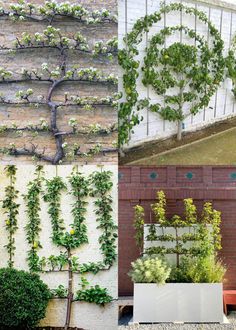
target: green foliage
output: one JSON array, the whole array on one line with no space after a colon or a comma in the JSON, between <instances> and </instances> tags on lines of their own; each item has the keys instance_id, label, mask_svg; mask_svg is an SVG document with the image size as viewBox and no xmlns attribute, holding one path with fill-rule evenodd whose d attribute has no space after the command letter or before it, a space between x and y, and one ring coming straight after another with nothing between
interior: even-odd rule
<instances>
[{"instance_id":1,"label":"green foliage","mask_svg":"<svg viewBox=\"0 0 236 330\"><path fill-rule=\"evenodd\" d=\"M100 172L96 171L91 176L91 182L93 186L92 191L90 195L96 198L94 204L96 208L95 213L97 217L96 221L98 222L97 228L102 230L101 236L99 237L100 249L104 259L103 261L105 265L111 266L116 259L117 255L116 250L117 230L117 226L114 224L112 212L112 197L110 193L113 185L111 178L113 173L109 171L102 171Z\"/></svg>"},{"instance_id":2,"label":"green foliage","mask_svg":"<svg viewBox=\"0 0 236 330\"><path fill-rule=\"evenodd\" d=\"M38 275L28 273L23 271L19 271L12 268L6 268L4 269L0 269L0 307L1 311L0 316L0 326L5 328L12 327L28 329L37 326L39 321L45 317L46 308L51 295L47 285L40 279Z\"/></svg>"},{"instance_id":3,"label":"green foliage","mask_svg":"<svg viewBox=\"0 0 236 330\"><path fill-rule=\"evenodd\" d=\"M156 232L156 228L155 224L149 224L148 227L148 234L145 239L148 241L154 241L158 240L158 237ZM163 239L164 241L164 238Z\"/></svg>"},{"instance_id":4,"label":"green foliage","mask_svg":"<svg viewBox=\"0 0 236 330\"><path fill-rule=\"evenodd\" d=\"M151 205L152 210L155 216L155 221L161 225L165 225L166 221L166 213L165 209L166 205L166 200L165 195L163 191L158 191L157 194L157 198L158 202L154 204Z\"/></svg>"},{"instance_id":5,"label":"green foliage","mask_svg":"<svg viewBox=\"0 0 236 330\"><path fill-rule=\"evenodd\" d=\"M75 202L72 206L72 210L71 212L73 216L74 221L71 225L72 230L70 234L73 232L73 244L69 247L79 247L81 244L88 243L87 230L85 223L86 206L88 203L84 199L88 196L89 192L89 180L87 179L80 173L76 169L69 178L69 182L72 188L70 194L75 198Z\"/></svg>"},{"instance_id":6,"label":"green foliage","mask_svg":"<svg viewBox=\"0 0 236 330\"><path fill-rule=\"evenodd\" d=\"M2 8L1 9L1 14L10 17L14 21L21 21L27 19L34 19L35 21L39 21L44 20L52 22L56 17L69 17L81 22L88 24L98 24L102 22L111 21L117 22L116 16L114 16L106 9L99 10L89 11L83 6L79 4L70 3L68 2L58 3L55 1L45 1L45 3L41 5L36 5L24 0L19 0L18 3L10 5L10 10L9 12Z\"/></svg>"},{"instance_id":7,"label":"green foliage","mask_svg":"<svg viewBox=\"0 0 236 330\"><path fill-rule=\"evenodd\" d=\"M142 252L143 248L143 244L144 226L144 209L142 206L138 205L137 204L134 208L134 213L135 211L134 218L134 222L135 236L136 244Z\"/></svg>"},{"instance_id":8,"label":"green foliage","mask_svg":"<svg viewBox=\"0 0 236 330\"><path fill-rule=\"evenodd\" d=\"M78 301L84 301L89 303L93 303L104 306L106 304L112 302L113 298L109 295L106 288L102 288L98 285L95 285L95 286L88 289L82 290L77 291L75 299Z\"/></svg>"},{"instance_id":9,"label":"green foliage","mask_svg":"<svg viewBox=\"0 0 236 330\"><path fill-rule=\"evenodd\" d=\"M197 211L196 207L193 203L193 199L191 198L186 198L188 199L184 199L185 213L185 220L186 224L190 224L188 225L195 224L197 221Z\"/></svg>"},{"instance_id":10,"label":"green foliage","mask_svg":"<svg viewBox=\"0 0 236 330\"><path fill-rule=\"evenodd\" d=\"M163 119L181 122L186 116L183 111L184 104L188 105L189 114L195 115L201 109L207 106L211 97L215 92L223 78L225 63L223 56L223 41L218 30L214 26L204 13L193 7L189 7L179 3L170 3L172 4L162 6L159 12L155 12L137 20L132 29L124 38L125 48L120 51L118 55L119 63L124 70L123 79L123 85L126 97L126 100L120 104L119 115L119 125L120 129L119 140L120 146L128 142L130 135L133 131L133 127L139 124L143 117L140 117L139 110L146 108L161 115ZM146 32L165 15L176 11L180 11L188 15L192 15L208 26L209 31L209 35L212 39L212 48L209 48L208 43L203 37L187 27L181 25L170 27L166 27L152 37L146 50L147 54L144 59L143 74L142 81L145 86L152 86L158 95L164 96L164 104L151 104L149 99L139 99L137 91L136 80L139 74L140 61L134 60L139 55L138 46ZM184 44L177 42L172 44L168 48L164 47L166 38L177 32L185 34L189 38L194 40L195 46ZM176 95L168 94L168 90L174 87L178 90ZM137 111L133 111L135 107Z\"/></svg>"},{"instance_id":11,"label":"green foliage","mask_svg":"<svg viewBox=\"0 0 236 330\"><path fill-rule=\"evenodd\" d=\"M68 293L68 291L63 285L59 285L56 289L51 290L51 293L53 297L64 298L66 298Z\"/></svg>"},{"instance_id":12,"label":"green foliage","mask_svg":"<svg viewBox=\"0 0 236 330\"><path fill-rule=\"evenodd\" d=\"M47 262L49 266L51 271L57 270L61 271L66 266L68 266L68 256L66 252L62 252L62 250L58 256L52 255L51 254L48 258L48 262Z\"/></svg>"},{"instance_id":13,"label":"green foliage","mask_svg":"<svg viewBox=\"0 0 236 330\"><path fill-rule=\"evenodd\" d=\"M131 278L133 282L138 283L151 283L164 284L165 282L169 276L171 270L165 261L159 258L158 256L153 255L151 256L147 256L140 258L135 261L131 263L132 268L128 274Z\"/></svg>"},{"instance_id":14,"label":"green foliage","mask_svg":"<svg viewBox=\"0 0 236 330\"><path fill-rule=\"evenodd\" d=\"M112 173L108 171L94 172L88 179L82 174L78 172L77 167L75 167L68 179L71 187L69 194L71 194L74 200L71 211L74 220L70 227L69 233L64 231L64 222L60 215L61 211L60 209L62 192L68 188L61 178L57 176L50 180L45 181L47 191L44 194L44 200L49 203L48 212L52 222L52 232L53 230L52 240L58 246L65 247L67 252L60 252L60 256L52 255L48 258L39 258L37 251L41 246L39 241L40 223L39 215L40 207L40 194L42 191L42 186L40 174L41 166L36 170L37 178L28 184L29 188L28 194L25 197L29 222L26 227L27 233L27 239L31 247L28 258L29 266L32 271L42 271L47 265L51 271L60 271L70 264L67 253L72 249L77 248L82 244L88 243L87 230L85 223L85 217L86 207L88 203L85 199L90 195L97 198L94 202L96 209L97 221L99 222L98 229L102 229L102 233L99 239L100 247L103 257L103 261L84 263L80 264L75 256L70 257L70 263L73 272L85 273L90 272L95 274L102 270L108 269L116 259L116 250L117 228L113 221L112 214L112 197L109 193L113 185L111 179Z\"/></svg>"},{"instance_id":15,"label":"green foliage","mask_svg":"<svg viewBox=\"0 0 236 330\"><path fill-rule=\"evenodd\" d=\"M105 265L104 262L89 262L87 263L83 263L79 265L79 273L83 274L86 273L90 272L94 274L97 274L99 271L108 269L109 267L109 265Z\"/></svg>"},{"instance_id":16,"label":"green foliage","mask_svg":"<svg viewBox=\"0 0 236 330\"><path fill-rule=\"evenodd\" d=\"M72 301L85 301L98 304L103 305L112 301L112 297L108 294L106 289L98 286L87 288L89 283L83 274L90 272L96 274L100 271L109 269L113 264L117 257L116 245L117 235L117 227L114 223L112 212L113 199L111 194L111 190L113 186L112 177L113 173L109 171L100 171L94 172L87 178L75 167L68 178L70 189L67 189L67 185L60 176L56 176L50 179L46 180L42 177L43 171L43 166L37 166L34 179L28 183L28 190L24 197L28 221L25 228L27 241L30 247L27 257L29 268L32 274L36 272L58 272L65 271L68 275L68 280L72 285L67 288L61 285L51 291L51 295L57 298L62 298L67 299L67 308L70 309ZM95 210L98 224L97 228L100 232L99 242L101 252L103 259L97 262L80 263L79 256L73 255L73 249L80 247L83 244L88 243L87 228L85 224L87 207L87 198L91 196L94 200ZM41 195L48 206L48 213L51 219L52 231L52 240L55 245L66 249L58 255L51 255L47 258L38 256L38 250L42 248L39 237L41 228L40 214L41 208ZM65 229L63 220L61 217L61 199L64 191L72 196L73 201L72 206L71 213L73 217L73 221L68 232ZM4 201L4 208L8 211L14 209L18 209L19 205L13 203L18 193L14 190L16 166L7 166L7 174L10 178L10 193L6 190L8 194ZM73 300L73 280L74 273L79 274L81 282L80 286L81 288L76 294L75 300ZM14 245L13 230L9 247L10 257L9 266L13 266ZM18 212L11 212L12 225L15 225L14 230L17 230L17 218ZM10 221L6 225L11 226Z\"/></svg>"},{"instance_id":17,"label":"green foliage","mask_svg":"<svg viewBox=\"0 0 236 330\"><path fill-rule=\"evenodd\" d=\"M157 191L157 202L151 205L151 207L155 216L155 220L159 225L158 229L154 224L147 224L148 232L146 235L145 240L153 242L158 242L157 246L152 246L144 249L144 254L149 256L158 255L164 257L169 254L172 254L176 255L176 264L178 269L180 264L180 260L183 255L199 257L204 258L208 258L221 249L221 237L220 233L221 213L218 211L213 209L212 204L209 202L204 203L201 216L198 217L197 213L197 209L193 202L192 198L183 199L184 205L184 217L180 217L179 215L173 215L169 220L166 216L166 199L164 191ZM167 248L164 242L172 242L171 246ZM137 229L137 233L143 229L141 224ZM142 208L142 218L144 218L144 213ZM178 270L176 272L178 277Z\"/></svg>"},{"instance_id":18,"label":"green foliage","mask_svg":"<svg viewBox=\"0 0 236 330\"><path fill-rule=\"evenodd\" d=\"M42 180L41 176L42 172L42 166L37 166L35 173L36 177L35 179L28 183L28 191L24 198L26 205L26 213L28 218L28 222L25 228L26 230L26 235L27 239L30 249L28 252L28 258L27 258L30 271L34 272L41 270L39 263L40 260L37 253L37 250L42 247L39 240L39 234L41 230L40 225L40 209L41 211L40 202L40 195L42 192Z\"/></svg>"},{"instance_id":19,"label":"green foliage","mask_svg":"<svg viewBox=\"0 0 236 330\"><path fill-rule=\"evenodd\" d=\"M236 96L236 52L236 37L234 34L234 38L233 36L232 41L231 46L226 59L227 77L228 77L232 80L233 86L232 92L234 95L235 98Z\"/></svg>"},{"instance_id":20,"label":"green foliage","mask_svg":"<svg viewBox=\"0 0 236 330\"><path fill-rule=\"evenodd\" d=\"M60 215L61 211L60 209L61 197L63 191L67 189L66 185L65 184L59 176L57 176L49 180L46 180L46 185L47 191L44 195L44 198L45 202L49 203L48 212L50 216L52 225L52 239L54 243L58 246L63 245L61 246L66 246L67 244L67 239L68 235L64 237L63 234L64 225Z\"/></svg>"},{"instance_id":21,"label":"green foliage","mask_svg":"<svg viewBox=\"0 0 236 330\"><path fill-rule=\"evenodd\" d=\"M18 228L17 221L17 217L19 213L19 206L20 206L16 201L18 197L19 193L19 191L15 189L16 174L17 168L13 165L9 165L4 168L6 169L5 170L6 174L10 181L10 185L5 188L5 196L2 202L2 207L7 217L5 224L6 229L8 233L8 244L5 246L7 250L9 256L8 265L9 267L13 267L14 263L13 259L14 255L15 247L15 242L14 235L16 231Z\"/></svg>"},{"instance_id":22,"label":"green foliage","mask_svg":"<svg viewBox=\"0 0 236 330\"><path fill-rule=\"evenodd\" d=\"M205 257L194 257L186 256L182 258L179 267L174 267L172 268L170 276L168 280L169 282L196 283L222 283L226 270L225 266L223 265L221 261L217 260L214 254Z\"/></svg>"}]
</instances>

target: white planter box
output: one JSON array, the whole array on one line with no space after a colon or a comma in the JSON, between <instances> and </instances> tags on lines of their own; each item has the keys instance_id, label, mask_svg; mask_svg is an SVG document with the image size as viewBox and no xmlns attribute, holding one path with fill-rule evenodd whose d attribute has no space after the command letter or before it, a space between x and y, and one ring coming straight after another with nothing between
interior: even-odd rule
<instances>
[{"instance_id":1,"label":"white planter box","mask_svg":"<svg viewBox=\"0 0 236 330\"><path fill-rule=\"evenodd\" d=\"M134 310L133 321L140 323L178 322L201 323L206 323L210 322L215 323L223 323L223 287L221 283L212 284L210 283L170 283L159 286L157 284L139 283L134 283Z\"/></svg>"}]
</instances>

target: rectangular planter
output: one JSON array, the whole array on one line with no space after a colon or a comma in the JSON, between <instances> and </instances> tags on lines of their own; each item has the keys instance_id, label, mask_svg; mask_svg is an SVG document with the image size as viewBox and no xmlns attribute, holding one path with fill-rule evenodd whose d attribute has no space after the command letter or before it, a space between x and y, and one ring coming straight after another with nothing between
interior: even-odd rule
<instances>
[{"instance_id":1,"label":"rectangular planter","mask_svg":"<svg viewBox=\"0 0 236 330\"><path fill-rule=\"evenodd\" d=\"M140 323L178 322L199 323L223 323L223 287L221 283L211 284L213 283L169 283L162 285L143 283L134 283L134 312L133 321Z\"/></svg>"}]
</instances>

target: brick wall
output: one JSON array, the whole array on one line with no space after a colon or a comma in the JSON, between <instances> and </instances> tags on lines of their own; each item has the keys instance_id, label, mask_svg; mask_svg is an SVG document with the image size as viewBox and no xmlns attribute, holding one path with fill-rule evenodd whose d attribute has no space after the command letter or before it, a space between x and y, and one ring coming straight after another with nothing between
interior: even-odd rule
<instances>
[{"instance_id":1,"label":"brick wall","mask_svg":"<svg viewBox=\"0 0 236 330\"><path fill-rule=\"evenodd\" d=\"M216 209L222 212L222 221L221 228L223 248L220 255L228 267L225 288L229 288L236 289L236 200L236 166L229 167L221 166L216 167L208 166L186 166L144 167L134 166L132 167L120 167L119 170L119 295L132 295L132 289L133 285L126 273L130 270L130 263L140 255L134 241L133 219L134 217L133 206L140 203L145 208L146 222L151 222L153 218L150 208L150 204L154 202L157 190L164 190L167 198L167 216L171 216L176 213L183 214L183 205L182 200L191 196L200 211L205 201L211 201Z\"/></svg>"},{"instance_id":2,"label":"brick wall","mask_svg":"<svg viewBox=\"0 0 236 330\"><path fill-rule=\"evenodd\" d=\"M0 66L17 74L24 68L31 70L35 68L40 68L43 63L48 63L50 68L56 68L60 62L59 52L54 49L31 50L19 51L15 54L0 54ZM76 118L79 124L79 128L88 126L91 124L99 124L103 127L108 127L117 122L117 115L115 110L109 107L103 107L101 106L92 111L86 111L78 107L69 107L61 109L58 113L58 126L61 131L71 131L68 122L70 118ZM67 36L71 36L79 32L87 38L90 48L97 41L102 40L106 41L117 35L117 24L113 23L108 23L93 25L86 25L79 23L72 19L58 19L53 26L61 29L61 33ZM39 118L45 119L49 124L50 120L50 109L46 106L40 106L37 108L26 106L14 106L10 105L4 106L0 104L0 119L1 125L11 126L13 122L19 127L25 127L30 123L34 125L40 124ZM12 132L0 135L0 147L8 147L10 143L15 143L16 147L21 148L25 146L30 148L31 144L38 145L39 151L46 149L45 153L51 156L55 154L55 141L52 135L46 132L42 132L37 136L33 136L32 133L24 132L23 136L18 136ZM111 95L118 90L114 85L67 83L60 86L53 95L53 101L64 101L64 93L68 91L70 95L78 95L81 97L92 96L105 97ZM16 37L20 37L24 31L33 34L36 32L42 32L49 24L45 22L32 22L27 20L22 22L12 22L12 20L1 18L0 46L11 46ZM69 68L76 65L80 68L85 68L94 67L99 69L107 75L111 73L117 74L117 61L110 62L106 60L93 59L92 55L69 51ZM103 136L93 135L89 137L83 134L64 138L68 144L79 143L82 152L86 152L98 143L102 144L104 148L112 147L112 142L117 140L117 133L113 132L112 134ZM21 83L20 84L0 85L0 93L9 97L7 98L14 98L15 94L18 90L26 90L31 87L34 91L34 100L40 95L47 95L49 84L35 82L25 84ZM98 0L85 0L81 1L71 1L71 3L82 3L87 8L91 10L106 8L110 10L115 14L117 11L117 0L110 0L103 3ZM88 159L88 163L117 163L117 153L111 153L104 156L100 154L93 159ZM22 157L15 159L5 155L0 155L0 159L1 163L17 162L32 163L31 157ZM0 1L0 6L7 7L6 1ZM44 0L31 1L37 4L43 4ZM77 163L80 160L84 164L84 160L77 159ZM11 1L12 4L18 1ZM64 2L61 0L57 2Z\"/></svg>"}]
</instances>

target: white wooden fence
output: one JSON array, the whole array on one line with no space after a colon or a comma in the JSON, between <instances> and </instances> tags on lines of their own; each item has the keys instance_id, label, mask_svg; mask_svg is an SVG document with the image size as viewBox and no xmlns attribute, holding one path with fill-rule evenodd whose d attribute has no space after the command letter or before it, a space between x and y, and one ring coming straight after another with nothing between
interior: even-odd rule
<instances>
[{"instance_id":1,"label":"white wooden fence","mask_svg":"<svg viewBox=\"0 0 236 330\"><path fill-rule=\"evenodd\" d=\"M220 32L225 45L224 54L228 53L232 38L236 32L236 2L232 0L224 1L203 0L195 1L165 0L166 4L176 2L180 2L187 6L194 7L206 13L208 17ZM225 81L220 86L207 107L194 116L187 117L184 121L184 131L192 131L211 124L218 121L235 116L236 112L235 100L230 88ZM146 141L168 137L176 133L177 128L175 123L163 120L159 115L145 109L139 112L144 118L142 122L134 128L134 134L131 135L129 143L127 147L138 145ZM124 45L123 38L132 28L137 19L147 14L150 14L160 9L160 0L119 0L119 47L123 49ZM173 26L183 24L194 30L209 40L209 35L207 27L194 17L189 15L175 12L165 15L162 20L152 26L139 45L139 53L138 57L142 65L145 54L145 48L152 36L165 26ZM150 97L151 103L155 103L159 98L150 87L146 88L142 83L142 73L137 80L137 89L140 98ZM180 40L180 35L176 34L168 38L169 44ZM122 71L120 68L119 77L119 88L122 92ZM183 42L192 42L186 40L183 35Z\"/></svg>"}]
</instances>

